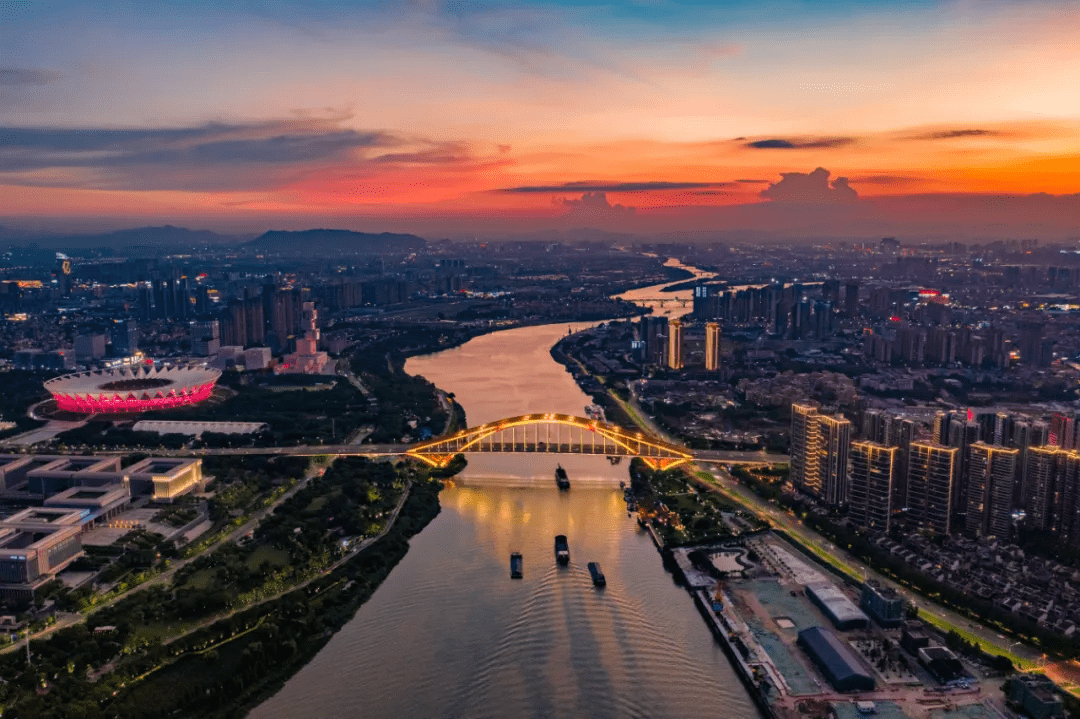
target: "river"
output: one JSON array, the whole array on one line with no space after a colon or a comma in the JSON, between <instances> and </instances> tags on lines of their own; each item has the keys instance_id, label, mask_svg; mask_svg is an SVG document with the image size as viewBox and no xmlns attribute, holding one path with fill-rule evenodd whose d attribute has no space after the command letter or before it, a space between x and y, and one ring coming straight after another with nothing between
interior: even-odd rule
<instances>
[{"instance_id":1,"label":"river","mask_svg":"<svg viewBox=\"0 0 1080 719\"><path fill-rule=\"evenodd\" d=\"M675 586L648 537L627 514L618 485L626 476L626 462L613 466L603 457L527 455L471 455L468 469L440 495L442 513L412 541L410 551L368 602L281 691L251 712L252 719L348 718L599 717L744 718L758 715L720 647L716 645L685 591ZM588 399L548 351L569 328L550 325L509 330L478 337L457 348L409 360L405 368L456 394L472 425L510 416L539 412L582 414ZM571 551L570 567L558 568L553 559L553 536L567 534ZM607 589L593 588L585 564L599 560L607 577ZM524 553L524 580L510 580L508 562L511 550ZM559 493L552 477L558 461L568 470L573 488ZM645 288L638 297L656 297L656 288ZM686 311L666 302L664 312Z\"/></svg>"}]
</instances>

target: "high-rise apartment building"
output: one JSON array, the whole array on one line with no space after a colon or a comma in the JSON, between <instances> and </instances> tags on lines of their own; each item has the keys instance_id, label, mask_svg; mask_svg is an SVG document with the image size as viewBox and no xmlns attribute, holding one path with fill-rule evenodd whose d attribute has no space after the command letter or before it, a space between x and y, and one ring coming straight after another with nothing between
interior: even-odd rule
<instances>
[{"instance_id":1,"label":"high-rise apartment building","mask_svg":"<svg viewBox=\"0 0 1080 719\"><path fill-rule=\"evenodd\" d=\"M959 452L958 485L954 494L954 511L958 511L964 508L968 496L967 491L969 475L968 468L970 453L970 446L979 440L979 426L977 422L958 417L954 415L948 426L948 436L943 444L957 448Z\"/></svg>"},{"instance_id":2,"label":"high-rise apartment building","mask_svg":"<svg viewBox=\"0 0 1080 719\"><path fill-rule=\"evenodd\" d=\"M1071 413L1055 413L1051 418L1050 423L1048 444L1067 450L1077 448L1077 424L1075 415Z\"/></svg>"},{"instance_id":3,"label":"high-rise apartment building","mask_svg":"<svg viewBox=\"0 0 1080 719\"><path fill-rule=\"evenodd\" d=\"M716 371L720 369L720 342L721 336L719 323L709 321L706 326L705 359L705 367L707 371Z\"/></svg>"},{"instance_id":4,"label":"high-rise apartment building","mask_svg":"<svg viewBox=\"0 0 1080 719\"><path fill-rule=\"evenodd\" d=\"M674 319L669 323L668 328L669 335L668 339L667 366L672 369L683 369L683 337L682 322L678 319Z\"/></svg>"},{"instance_id":5,"label":"high-rise apartment building","mask_svg":"<svg viewBox=\"0 0 1080 719\"><path fill-rule=\"evenodd\" d=\"M1067 467L1067 459L1071 453L1051 446L1029 448L1027 452L1026 483L1023 502L1028 525L1040 530L1050 530L1054 524L1055 510L1060 503L1059 492L1063 489L1064 471Z\"/></svg>"},{"instance_id":6,"label":"high-rise apartment building","mask_svg":"<svg viewBox=\"0 0 1080 719\"><path fill-rule=\"evenodd\" d=\"M1019 331L1019 345L1021 361L1035 367L1040 367L1048 365L1051 358L1045 346L1044 336L1045 324L1040 321L1032 319L1023 321L1017 323Z\"/></svg>"},{"instance_id":7,"label":"high-rise apartment building","mask_svg":"<svg viewBox=\"0 0 1080 719\"><path fill-rule=\"evenodd\" d=\"M841 417L833 417L819 414L817 408L810 405L794 404L792 408L791 453L792 481L798 488L813 494L829 504L836 506L846 503L848 499L848 457L852 426L850 421Z\"/></svg>"},{"instance_id":8,"label":"high-rise apartment building","mask_svg":"<svg viewBox=\"0 0 1080 719\"><path fill-rule=\"evenodd\" d=\"M819 425L817 434L819 446L816 453L816 478L812 483L818 486L813 490L829 505L838 506L848 501L848 465L852 423L847 419L822 415L818 415L817 420Z\"/></svg>"},{"instance_id":9,"label":"high-rise apartment building","mask_svg":"<svg viewBox=\"0 0 1080 719\"><path fill-rule=\"evenodd\" d=\"M1064 541L1075 547L1080 547L1080 452L1068 452L1063 466L1058 474L1058 485L1055 492L1057 505L1054 510L1052 525Z\"/></svg>"},{"instance_id":10,"label":"high-rise apartment building","mask_svg":"<svg viewBox=\"0 0 1080 719\"><path fill-rule=\"evenodd\" d=\"M845 283L844 288L845 295L844 300L845 313L848 318L855 318L858 314L859 284L858 280L850 280Z\"/></svg>"},{"instance_id":11,"label":"high-rise apartment building","mask_svg":"<svg viewBox=\"0 0 1080 719\"><path fill-rule=\"evenodd\" d=\"M110 327L110 337L113 354L117 356L127 356L135 353L138 349L138 341L139 335L137 322L133 319L118 319L113 321Z\"/></svg>"},{"instance_id":12,"label":"high-rise apartment building","mask_svg":"<svg viewBox=\"0 0 1080 719\"><path fill-rule=\"evenodd\" d=\"M793 484L798 488L806 488L808 471L808 463L810 468L816 471L816 452L819 442L818 432L819 426L817 421L818 413L817 407L807 404L792 404L792 411L790 442L790 477Z\"/></svg>"},{"instance_id":13,"label":"high-rise apartment building","mask_svg":"<svg viewBox=\"0 0 1080 719\"><path fill-rule=\"evenodd\" d=\"M654 366L664 364L666 359L668 328L668 318L664 316L646 315L641 318L640 328L641 332L641 338L645 343L646 363Z\"/></svg>"},{"instance_id":14,"label":"high-rise apartment building","mask_svg":"<svg viewBox=\"0 0 1080 719\"><path fill-rule=\"evenodd\" d=\"M1014 448L997 447L983 442L977 442L968 447L965 530L970 536L1008 538L1011 532L1013 487L1016 475L1016 463L1019 452Z\"/></svg>"},{"instance_id":15,"label":"high-rise apartment building","mask_svg":"<svg viewBox=\"0 0 1080 719\"><path fill-rule=\"evenodd\" d=\"M954 503L953 499L959 466L959 449L932 442L913 441L908 449L906 500L908 515L914 521L938 534L948 535L951 531L951 516Z\"/></svg>"},{"instance_id":16,"label":"high-rise apartment building","mask_svg":"<svg viewBox=\"0 0 1080 719\"><path fill-rule=\"evenodd\" d=\"M876 442L863 440L851 443L849 457L849 497L850 517L857 526L887 532L891 521L893 488L897 466L898 448L885 446Z\"/></svg>"}]
</instances>

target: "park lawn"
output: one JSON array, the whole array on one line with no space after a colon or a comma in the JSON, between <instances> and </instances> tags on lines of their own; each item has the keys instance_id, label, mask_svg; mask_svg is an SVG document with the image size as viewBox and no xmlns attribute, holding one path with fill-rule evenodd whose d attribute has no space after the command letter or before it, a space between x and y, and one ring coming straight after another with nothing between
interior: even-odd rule
<instances>
[{"instance_id":1,"label":"park lawn","mask_svg":"<svg viewBox=\"0 0 1080 719\"><path fill-rule=\"evenodd\" d=\"M304 510L304 512L314 514L320 512L330 500L330 495L322 495L314 498Z\"/></svg>"},{"instance_id":2,"label":"park lawn","mask_svg":"<svg viewBox=\"0 0 1080 719\"><path fill-rule=\"evenodd\" d=\"M199 590L206 590L211 587L215 579L216 569L212 568L205 568L193 572L187 579L184 586Z\"/></svg>"},{"instance_id":3,"label":"park lawn","mask_svg":"<svg viewBox=\"0 0 1080 719\"><path fill-rule=\"evenodd\" d=\"M282 567L290 565L290 553L286 550L277 548L267 545L260 545L246 558L245 564L249 569L256 570L261 566L264 561L275 567Z\"/></svg>"},{"instance_id":4,"label":"park lawn","mask_svg":"<svg viewBox=\"0 0 1080 719\"><path fill-rule=\"evenodd\" d=\"M170 622L156 622L136 625L131 636L128 641L129 645L136 646L158 642L163 642L168 639L185 634L190 631L197 625L196 621L185 622L177 620Z\"/></svg>"}]
</instances>

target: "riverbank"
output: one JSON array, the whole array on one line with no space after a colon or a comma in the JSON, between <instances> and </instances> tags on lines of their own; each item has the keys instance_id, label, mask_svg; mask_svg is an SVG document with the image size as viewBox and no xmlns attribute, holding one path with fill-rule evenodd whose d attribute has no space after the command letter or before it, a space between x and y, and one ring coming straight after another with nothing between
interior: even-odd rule
<instances>
[{"instance_id":1,"label":"riverbank","mask_svg":"<svg viewBox=\"0 0 1080 719\"><path fill-rule=\"evenodd\" d=\"M216 549L162 575L169 583L144 587L88 615L86 624L59 628L53 636L30 646L31 666L18 651L0 658L0 670L7 681L0 686L0 705L6 716L103 716L145 717L174 714L187 716L238 717L278 688L310 659L374 592L408 550L408 540L438 515L440 482L422 468L347 458L324 472L318 470L283 496L277 510L240 538L241 527Z\"/></svg>"},{"instance_id":2,"label":"riverbank","mask_svg":"<svg viewBox=\"0 0 1080 719\"><path fill-rule=\"evenodd\" d=\"M147 719L176 712L213 719L238 719L275 692L324 647L333 635L352 618L357 610L368 600L410 548L408 540L428 525L439 513L439 482L425 482L414 485L390 529L384 536L346 562L304 586L294 589L269 603L240 612L175 642L179 658L118 695L113 705L121 716Z\"/></svg>"}]
</instances>

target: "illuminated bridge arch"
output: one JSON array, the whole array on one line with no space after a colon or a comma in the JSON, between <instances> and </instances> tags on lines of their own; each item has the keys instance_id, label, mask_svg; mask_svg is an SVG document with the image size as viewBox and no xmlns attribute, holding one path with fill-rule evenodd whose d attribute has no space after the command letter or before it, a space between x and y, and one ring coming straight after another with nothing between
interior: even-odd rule
<instances>
[{"instance_id":1,"label":"illuminated bridge arch","mask_svg":"<svg viewBox=\"0 0 1080 719\"><path fill-rule=\"evenodd\" d=\"M458 453L530 452L639 457L654 469L666 469L690 460L694 456L685 450L646 433L629 431L610 423L570 415L548 414L532 414L500 420L439 437L412 446L406 453L435 467L445 466Z\"/></svg>"}]
</instances>

